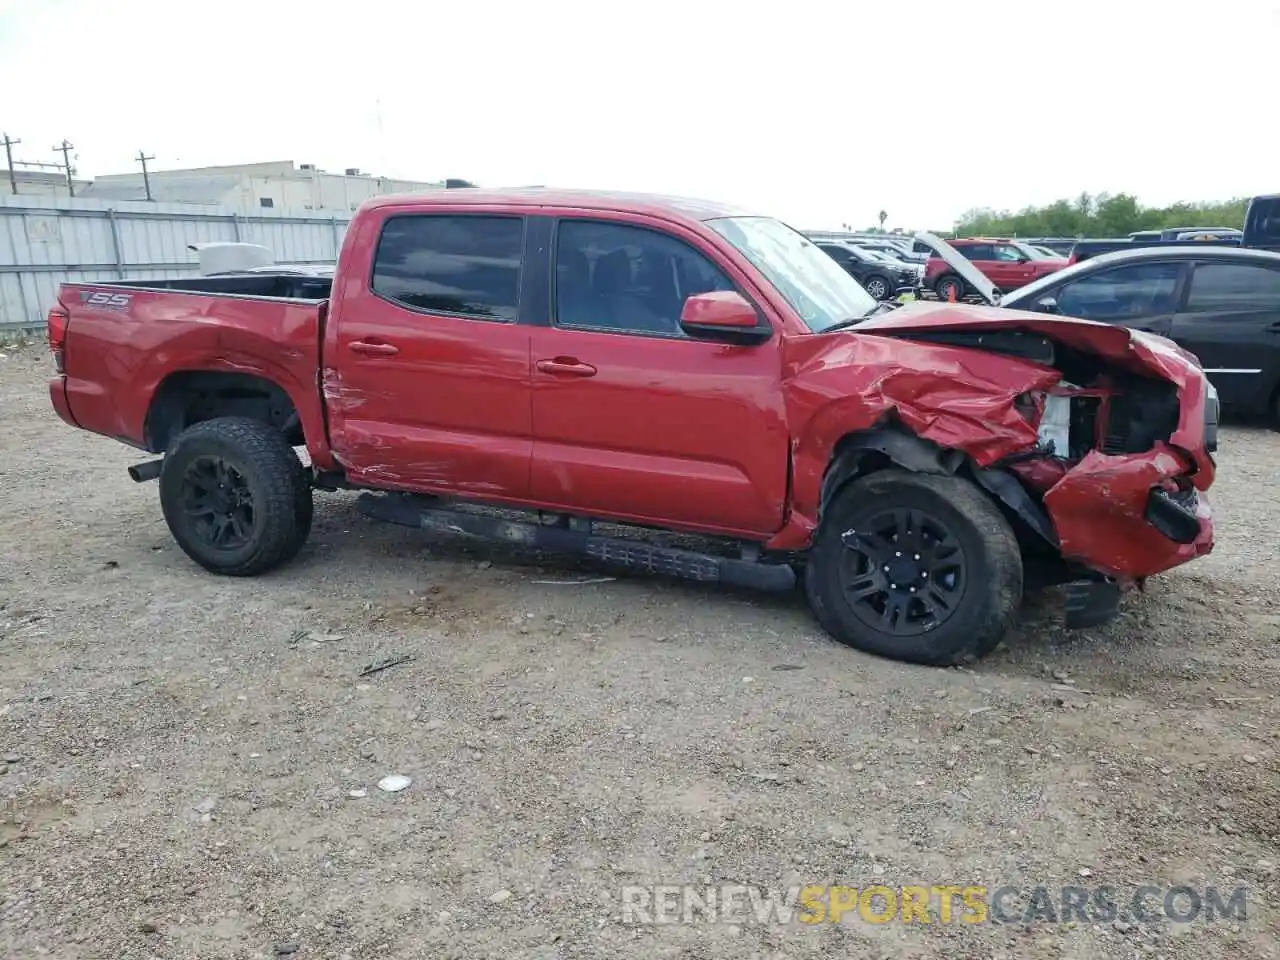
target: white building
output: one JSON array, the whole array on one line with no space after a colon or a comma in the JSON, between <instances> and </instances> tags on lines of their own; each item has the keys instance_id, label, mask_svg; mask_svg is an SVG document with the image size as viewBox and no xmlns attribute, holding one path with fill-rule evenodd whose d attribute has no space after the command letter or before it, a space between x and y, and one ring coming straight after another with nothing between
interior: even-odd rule
<instances>
[{"instance_id":1,"label":"white building","mask_svg":"<svg viewBox=\"0 0 1280 960\"><path fill-rule=\"evenodd\" d=\"M417 182L375 177L352 168L338 174L320 170L312 164L295 165L292 160L261 163L148 172L151 199L158 202L215 205L243 208L330 211L347 215L370 197L390 193L408 193L445 187L445 182ZM108 200L146 200L146 187L142 172L102 176L76 194L89 198Z\"/></svg>"},{"instance_id":2,"label":"white building","mask_svg":"<svg viewBox=\"0 0 1280 960\"><path fill-rule=\"evenodd\" d=\"M17 167L11 172L6 168L0 168L0 191L6 194L13 194L15 184L17 194L21 196L65 197L70 196L65 174L58 172L24 169ZM73 185L77 196L89 186L88 181L83 181L73 177Z\"/></svg>"}]
</instances>

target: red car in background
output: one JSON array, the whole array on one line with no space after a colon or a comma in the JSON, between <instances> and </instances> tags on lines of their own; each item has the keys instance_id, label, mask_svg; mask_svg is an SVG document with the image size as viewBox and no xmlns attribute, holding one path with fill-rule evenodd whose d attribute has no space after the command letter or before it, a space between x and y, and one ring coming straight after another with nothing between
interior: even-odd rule
<instances>
[{"instance_id":1,"label":"red car in background","mask_svg":"<svg viewBox=\"0 0 1280 960\"><path fill-rule=\"evenodd\" d=\"M950 245L974 265L1001 292L1011 291L1065 267L1068 263L1066 258L1049 256L1019 240L990 238L966 238L949 241ZM921 282L923 290L934 293L941 300L958 300L977 295L977 291L943 259L935 254L929 257Z\"/></svg>"}]
</instances>

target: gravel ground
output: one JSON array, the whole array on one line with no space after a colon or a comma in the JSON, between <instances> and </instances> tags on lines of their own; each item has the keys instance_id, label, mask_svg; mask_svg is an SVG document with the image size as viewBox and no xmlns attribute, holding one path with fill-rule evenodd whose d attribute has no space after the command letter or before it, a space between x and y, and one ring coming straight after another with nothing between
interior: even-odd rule
<instances>
[{"instance_id":1,"label":"gravel ground","mask_svg":"<svg viewBox=\"0 0 1280 960\"><path fill-rule=\"evenodd\" d=\"M826 639L797 601L634 578L571 584L601 571L461 546L362 518L351 495L320 495L311 544L290 568L249 582L201 573L170 541L151 485L133 485L123 470L136 453L60 424L47 405L45 355L27 347L0 359L0 659L0 956L19 958L422 957L441 958L591 958L912 957L917 958L1278 957L1280 712L1273 697L1280 675L1276 537L1280 435L1243 425L1223 432L1215 554L1152 581L1108 628L1068 635L1058 627L1055 594L1033 596L1011 641L970 671L916 668L866 657ZM1116 886L1124 899L1135 885L1247 888L1247 920L994 923L868 924L854 914L841 924L626 923L618 899L625 884L906 885ZM363 666L399 654L414 660L363 678ZM404 792L383 793L376 782L389 773L413 778Z\"/></svg>"}]
</instances>

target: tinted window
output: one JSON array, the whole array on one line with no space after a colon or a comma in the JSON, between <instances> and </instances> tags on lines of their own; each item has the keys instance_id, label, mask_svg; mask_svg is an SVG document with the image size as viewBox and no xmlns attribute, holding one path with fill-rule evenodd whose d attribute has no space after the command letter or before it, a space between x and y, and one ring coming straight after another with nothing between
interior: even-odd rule
<instances>
[{"instance_id":1,"label":"tinted window","mask_svg":"<svg viewBox=\"0 0 1280 960\"><path fill-rule=\"evenodd\" d=\"M1056 294L1061 314L1088 319L1104 321L1122 320L1173 312L1180 263L1168 262L1133 264L1106 270L1065 285Z\"/></svg>"},{"instance_id":2,"label":"tinted window","mask_svg":"<svg viewBox=\"0 0 1280 960\"><path fill-rule=\"evenodd\" d=\"M839 262L844 263L854 258L849 249L838 245L823 244L819 244L820 248Z\"/></svg>"},{"instance_id":3,"label":"tinted window","mask_svg":"<svg viewBox=\"0 0 1280 960\"><path fill-rule=\"evenodd\" d=\"M372 287L375 292L398 303L421 311L460 314L481 318L515 321L517 314L523 232L523 219L512 217L423 215L394 217L385 224L375 257Z\"/></svg>"},{"instance_id":4,"label":"tinted window","mask_svg":"<svg viewBox=\"0 0 1280 960\"><path fill-rule=\"evenodd\" d=\"M1231 312L1280 309L1280 271L1255 265L1220 263L1197 264L1193 275L1186 312Z\"/></svg>"},{"instance_id":5,"label":"tinted window","mask_svg":"<svg viewBox=\"0 0 1280 960\"><path fill-rule=\"evenodd\" d=\"M704 256L674 237L647 229L596 221L561 221L557 232L555 298L557 324L673 336L685 336L678 323L684 301L691 295L717 290L734 290L732 282Z\"/></svg>"},{"instance_id":6,"label":"tinted window","mask_svg":"<svg viewBox=\"0 0 1280 960\"><path fill-rule=\"evenodd\" d=\"M1245 235L1245 243L1252 246L1263 245L1273 246L1280 243L1280 197L1260 197L1252 200L1248 208Z\"/></svg>"},{"instance_id":7,"label":"tinted window","mask_svg":"<svg viewBox=\"0 0 1280 960\"><path fill-rule=\"evenodd\" d=\"M991 244L967 244L956 248L963 256L972 261L989 261L994 259L994 252Z\"/></svg>"}]
</instances>

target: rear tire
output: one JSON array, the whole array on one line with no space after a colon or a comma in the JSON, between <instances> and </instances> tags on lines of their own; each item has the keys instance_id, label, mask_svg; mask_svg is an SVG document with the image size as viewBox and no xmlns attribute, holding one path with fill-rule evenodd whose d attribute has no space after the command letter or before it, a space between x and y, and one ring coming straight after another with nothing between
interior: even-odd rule
<instances>
[{"instance_id":1,"label":"rear tire","mask_svg":"<svg viewBox=\"0 0 1280 960\"><path fill-rule=\"evenodd\" d=\"M936 666L958 665L984 657L998 645L1015 619L1023 594L1023 569L1019 545L1011 527L994 503L978 488L962 478L893 471L878 472L847 484L826 508L805 568L804 581L808 602L821 626L839 642L891 659ZM844 542L847 531L857 531L852 548Z\"/></svg>"},{"instance_id":2,"label":"rear tire","mask_svg":"<svg viewBox=\"0 0 1280 960\"><path fill-rule=\"evenodd\" d=\"M935 292L940 299L945 301L950 299L949 291L954 289L955 293L955 299L957 302L964 298L964 282L958 277L954 275L944 275L937 283L935 287Z\"/></svg>"},{"instance_id":3,"label":"rear tire","mask_svg":"<svg viewBox=\"0 0 1280 960\"><path fill-rule=\"evenodd\" d=\"M293 560L304 544L310 531L313 513L312 489L304 466L279 430L258 420L226 416L197 423L181 433L165 456L159 480L161 504L167 525L178 544L191 559L209 571L227 576L256 576Z\"/></svg>"}]
</instances>

